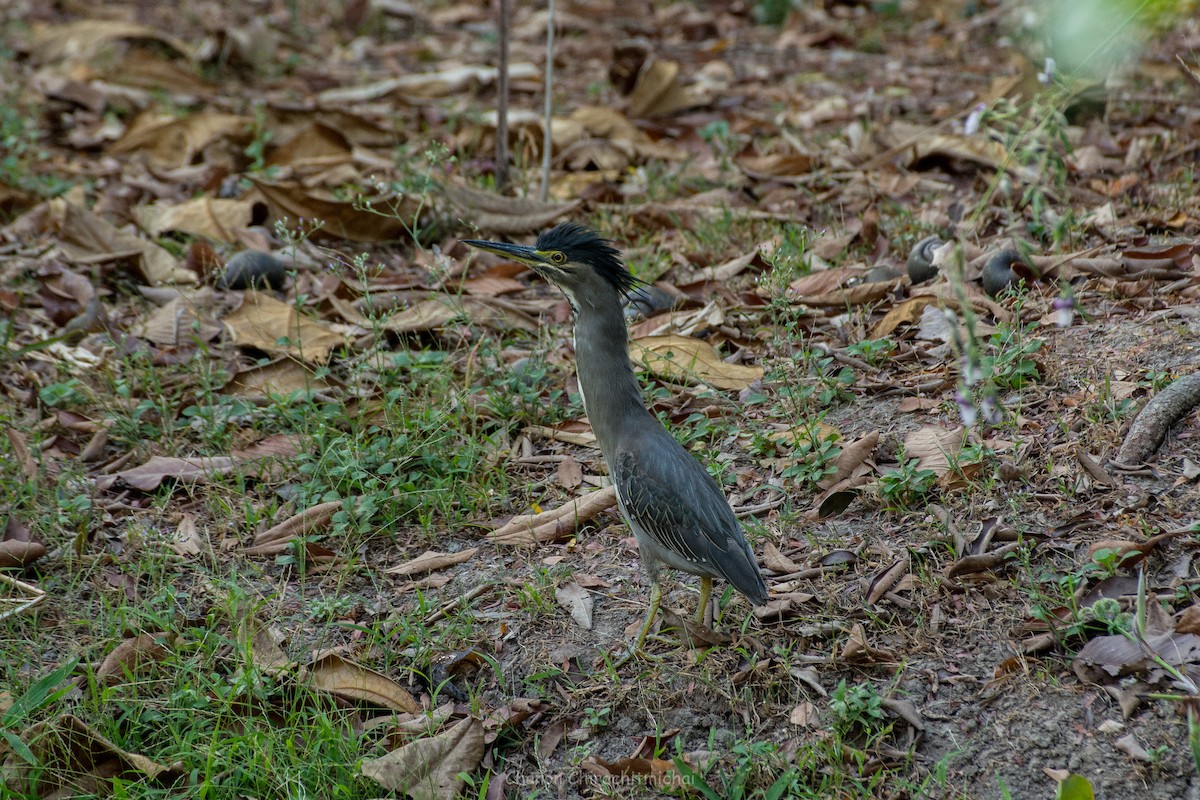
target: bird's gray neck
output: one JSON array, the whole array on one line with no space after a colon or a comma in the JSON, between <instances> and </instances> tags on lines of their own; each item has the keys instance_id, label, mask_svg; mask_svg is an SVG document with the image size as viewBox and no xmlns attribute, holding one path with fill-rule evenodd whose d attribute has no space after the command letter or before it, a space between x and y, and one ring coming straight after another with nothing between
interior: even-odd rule
<instances>
[{"instance_id":1,"label":"bird's gray neck","mask_svg":"<svg viewBox=\"0 0 1200 800\"><path fill-rule=\"evenodd\" d=\"M659 424L644 406L640 388L629 361L627 341L628 333L615 290L611 290L613 295L609 302L588 303L587 299L570 297L575 315L575 346L578 378L584 399L586 412L603 454L608 458L622 435L637 435L645 423Z\"/></svg>"}]
</instances>

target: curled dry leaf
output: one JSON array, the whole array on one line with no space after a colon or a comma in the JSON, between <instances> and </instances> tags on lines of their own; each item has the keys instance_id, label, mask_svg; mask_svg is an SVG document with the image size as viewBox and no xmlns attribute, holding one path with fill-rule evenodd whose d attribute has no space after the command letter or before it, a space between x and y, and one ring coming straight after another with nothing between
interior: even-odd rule
<instances>
[{"instance_id":1,"label":"curled dry leaf","mask_svg":"<svg viewBox=\"0 0 1200 800\"><path fill-rule=\"evenodd\" d=\"M890 567L878 574L872 583L867 599L868 605L874 605L895 588L902 578L908 574L909 562L907 558L902 558L893 563Z\"/></svg>"},{"instance_id":2,"label":"curled dry leaf","mask_svg":"<svg viewBox=\"0 0 1200 800\"><path fill-rule=\"evenodd\" d=\"M458 776L462 773L471 773L478 768L485 751L483 724L471 717L440 733L403 746L379 758L363 760L361 767L362 774L374 780L386 789L405 793L413 800L455 800L464 783Z\"/></svg>"},{"instance_id":3,"label":"curled dry leaf","mask_svg":"<svg viewBox=\"0 0 1200 800\"><path fill-rule=\"evenodd\" d=\"M597 756L590 756L579 764L582 770L602 778L628 778L632 776L639 776L655 787L684 786L683 778L675 769L673 761L662 759L639 757L629 757L616 760L611 762Z\"/></svg>"},{"instance_id":4,"label":"curled dry leaf","mask_svg":"<svg viewBox=\"0 0 1200 800\"><path fill-rule=\"evenodd\" d=\"M256 535L252 545L244 550L249 555L274 555L284 552L293 538L300 536L308 536L324 530L329 524L334 514L343 507L344 500L335 500L313 506Z\"/></svg>"},{"instance_id":5,"label":"curled dry leaf","mask_svg":"<svg viewBox=\"0 0 1200 800\"><path fill-rule=\"evenodd\" d=\"M1021 548L1021 542L1012 542L993 551L975 555L965 555L947 569L947 577L954 577L962 575L991 571L1004 564L1010 554Z\"/></svg>"},{"instance_id":6,"label":"curled dry leaf","mask_svg":"<svg viewBox=\"0 0 1200 800\"><path fill-rule=\"evenodd\" d=\"M841 451L835 462L835 469L834 473L821 480L817 485L823 489L828 489L846 479L873 454L879 440L879 431L874 431L848 444L842 446Z\"/></svg>"},{"instance_id":7,"label":"curled dry leaf","mask_svg":"<svg viewBox=\"0 0 1200 800\"><path fill-rule=\"evenodd\" d=\"M0 537L0 569L11 568L21 568L31 565L47 553L47 546L33 538L31 530L14 514L10 513L4 530Z\"/></svg>"},{"instance_id":8,"label":"curled dry leaf","mask_svg":"<svg viewBox=\"0 0 1200 800\"><path fill-rule=\"evenodd\" d=\"M1076 661L1082 664L1099 668L1110 676L1120 676L1139 673L1158 668L1155 661L1151 657L1152 653L1173 667L1192 666L1200 664L1200 636L1172 631L1147 635L1141 643L1122 635L1099 636L1088 641L1076 656Z\"/></svg>"},{"instance_id":9,"label":"curled dry leaf","mask_svg":"<svg viewBox=\"0 0 1200 800\"><path fill-rule=\"evenodd\" d=\"M516 234L540 230L576 208L579 201L562 203L541 202L530 198L515 198L479 190L455 183L449 183L443 187L444 194L454 207L457 215L472 224L477 230L500 234Z\"/></svg>"},{"instance_id":10,"label":"curled dry leaf","mask_svg":"<svg viewBox=\"0 0 1200 800\"><path fill-rule=\"evenodd\" d=\"M217 338L223 329L220 323L201 315L201 308L193 301L186 301L181 298L176 299L154 311L134 328L135 335L162 346L175 348L184 347L193 347L198 343L207 343Z\"/></svg>"},{"instance_id":11,"label":"curled dry leaf","mask_svg":"<svg viewBox=\"0 0 1200 800\"><path fill-rule=\"evenodd\" d=\"M292 666L293 662L282 648L285 636L278 628L268 625L256 616L251 615L243 619L238 629L238 636L242 649L253 661L253 666L270 671L276 671L286 669Z\"/></svg>"},{"instance_id":12,"label":"curled dry leaf","mask_svg":"<svg viewBox=\"0 0 1200 800\"><path fill-rule=\"evenodd\" d=\"M30 54L36 62L43 64L65 61L77 63L91 61L121 42L154 42L186 58L191 58L192 49L186 42L148 26L124 21L89 18L56 25L36 25L29 42Z\"/></svg>"},{"instance_id":13,"label":"curled dry leaf","mask_svg":"<svg viewBox=\"0 0 1200 800\"><path fill-rule=\"evenodd\" d=\"M385 570L386 574L409 577L439 570L462 563L470 559L478 552L478 548L471 548L455 553L445 553L430 550L403 564Z\"/></svg>"},{"instance_id":14,"label":"curled dry leaf","mask_svg":"<svg viewBox=\"0 0 1200 800\"><path fill-rule=\"evenodd\" d=\"M286 397L295 392L308 393L324 392L331 388L331 384L317 374L304 363L292 358L284 357L266 364L239 371L222 390L223 394L251 398L266 398L273 395Z\"/></svg>"},{"instance_id":15,"label":"curled dry leaf","mask_svg":"<svg viewBox=\"0 0 1200 800\"><path fill-rule=\"evenodd\" d=\"M272 182L251 178L255 186L267 200L273 219L304 220L311 224L319 224L318 230L332 236L357 242L376 243L410 239L406 223L420 213L415 201L405 197L375 197L360 201L356 200L346 201L329 197L295 183Z\"/></svg>"},{"instance_id":16,"label":"curled dry leaf","mask_svg":"<svg viewBox=\"0 0 1200 800\"><path fill-rule=\"evenodd\" d=\"M72 204L61 198L55 198L31 212L29 216L38 215L42 233L58 234L60 248L69 260L83 264L88 264L106 261L132 260L140 272L140 277L150 285L171 284L195 284L198 280L196 273L179 266L176 259L167 250L134 234L120 230L105 219L88 210Z\"/></svg>"},{"instance_id":17,"label":"curled dry leaf","mask_svg":"<svg viewBox=\"0 0 1200 800\"><path fill-rule=\"evenodd\" d=\"M868 643L864 626L860 623L855 623L852 627L848 638L841 654L842 659L848 661L882 661L889 660L894 657L889 652L872 648Z\"/></svg>"},{"instance_id":18,"label":"curled dry leaf","mask_svg":"<svg viewBox=\"0 0 1200 800\"><path fill-rule=\"evenodd\" d=\"M515 545L530 545L559 539L567 536L596 515L616 504L615 487L609 486L570 501L555 509L537 514L515 517L506 524L488 534L488 539L496 543Z\"/></svg>"},{"instance_id":19,"label":"curled dry leaf","mask_svg":"<svg viewBox=\"0 0 1200 800\"><path fill-rule=\"evenodd\" d=\"M146 463L114 474L100 476L96 480L97 489L106 490L110 488L118 481L132 488L146 492L152 491L169 479L185 484L195 485L207 483L211 478L229 474L239 467L238 463L231 457L207 457L179 458L152 456Z\"/></svg>"},{"instance_id":20,"label":"curled dry leaf","mask_svg":"<svg viewBox=\"0 0 1200 800\"><path fill-rule=\"evenodd\" d=\"M236 232L252 225L257 215L265 216L266 210L261 201L249 199L229 199L202 197L179 204L158 203L136 208L133 213L138 225L152 237L171 231L203 237L213 241L233 244L237 242Z\"/></svg>"},{"instance_id":21,"label":"curled dry leaf","mask_svg":"<svg viewBox=\"0 0 1200 800\"><path fill-rule=\"evenodd\" d=\"M656 375L668 380L692 384L706 384L718 389L735 390L744 389L763 376L763 367L740 364L733 364L723 361L711 344L695 339L674 335L647 337L632 341L630 345L630 354L633 361Z\"/></svg>"},{"instance_id":22,"label":"curled dry leaf","mask_svg":"<svg viewBox=\"0 0 1200 800\"><path fill-rule=\"evenodd\" d=\"M68 713L50 721L38 723L18 734L34 757L34 766L19 759L6 759L4 788L31 797L62 797L84 795L108 796L116 778L132 784L149 779L168 780L183 776L180 767L160 764L143 755L121 749L82 720Z\"/></svg>"},{"instance_id":23,"label":"curled dry leaf","mask_svg":"<svg viewBox=\"0 0 1200 800\"><path fill-rule=\"evenodd\" d=\"M165 659L171 652L169 647L175 636L168 634L152 634L146 633L123 641L108 654L95 672L95 680L102 685L112 685L127 677L134 677L145 668Z\"/></svg>"},{"instance_id":24,"label":"curled dry leaf","mask_svg":"<svg viewBox=\"0 0 1200 800\"><path fill-rule=\"evenodd\" d=\"M363 702L390 709L415 714L420 713L421 705L411 694L395 681L380 673L366 668L348 660L336 653L328 653L314 660L302 674L313 688L320 689L348 700Z\"/></svg>"}]
</instances>

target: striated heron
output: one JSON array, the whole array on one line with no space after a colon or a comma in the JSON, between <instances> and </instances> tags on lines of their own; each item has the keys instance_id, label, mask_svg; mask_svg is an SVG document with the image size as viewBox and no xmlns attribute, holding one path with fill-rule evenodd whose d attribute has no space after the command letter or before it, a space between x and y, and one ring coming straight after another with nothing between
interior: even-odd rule
<instances>
[{"instance_id":1,"label":"striated heron","mask_svg":"<svg viewBox=\"0 0 1200 800\"><path fill-rule=\"evenodd\" d=\"M703 466L674 439L645 407L628 355L627 332L620 299L639 284L621 261L619 251L590 228L568 221L542 233L532 247L481 240L465 240L468 245L524 263L563 292L573 310L575 351L580 389L586 411L615 486L619 507L637 540L642 561L652 584L649 612L632 651L640 651L661 603L660 568L664 565L701 577L698 621L702 623L715 577L724 579L756 605L767 602L767 589L752 551L720 487Z\"/></svg>"}]
</instances>

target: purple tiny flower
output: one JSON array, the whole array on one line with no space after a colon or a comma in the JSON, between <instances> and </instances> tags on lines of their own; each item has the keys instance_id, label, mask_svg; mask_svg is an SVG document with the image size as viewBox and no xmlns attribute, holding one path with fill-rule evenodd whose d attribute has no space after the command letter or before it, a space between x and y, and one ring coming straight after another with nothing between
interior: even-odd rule
<instances>
[{"instance_id":1,"label":"purple tiny flower","mask_svg":"<svg viewBox=\"0 0 1200 800\"><path fill-rule=\"evenodd\" d=\"M964 355L960 362L960 374L965 385L969 387L973 386L981 380L983 376L979 365L973 361L969 355Z\"/></svg>"},{"instance_id":2,"label":"purple tiny flower","mask_svg":"<svg viewBox=\"0 0 1200 800\"><path fill-rule=\"evenodd\" d=\"M984 396L980 403L980 411L985 422L990 425L998 425L1002 420L1002 415L994 397L990 396Z\"/></svg>"},{"instance_id":3,"label":"purple tiny flower","mask_svg":"<svg viewBox=\"0 0 1200 800\"><path fill-rule=\"evenodd\" d=\"M964 425L969 428L975 425L978 416L977 410L969 395L960 391L955 394L955 401Z\"/></svg>"},{"instance_id":4,"label":"purple tiny flower","mask_svg":"<svg viewBox=\"0 0 1200 800\"><path fill-rule=\"evenodd\" d=\"M1075 303L1073 296L1061 296L1053 301L1052 307L1055 313L1055 323L1058 327L1063 328L1069 327L1073 322Z\"/></svg>"},{"instance_id":5,"label":"purple tiny flower","mask_svg":"<svg viewBox=\"0 0 1200 800\"><path fill-rule=\"evenodd\" d=\"M978 132L982 119L982 117L987 107L984 103L978 103L973 108L965 120L963 126L963 131L965 135L970 136Z\"/></svg>"}]
</instances>

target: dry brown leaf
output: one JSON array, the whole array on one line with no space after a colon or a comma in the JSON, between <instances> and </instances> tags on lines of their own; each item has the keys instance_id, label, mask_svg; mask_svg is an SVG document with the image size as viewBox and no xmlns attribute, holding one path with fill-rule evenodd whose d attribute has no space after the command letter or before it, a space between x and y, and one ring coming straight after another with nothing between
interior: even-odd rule
<instances>
[{"instance_id":1,"label":"dry brown leaf","mask_svg":"<svg viewBox=\"0 0 1200 800\"><path fill-rule=\"evenodd\" d=\"M71 797L80 795L109 796L115 778L130 784L140 784L149 777L166 781L183 777L178 767L159 764L140 754L121 749L82 720L70 714L64 714L52 720L35 724L18 734L35 757L36 768L19 759L6 759L5 789L34 797ZM36 772L36 792L32 786Z\"/></svg>"},{"instance_id":2,"label":"dry brown leaf","mask_svg":"<svg viewBox=\"0 0 1200 800\"><path fill-rule=\"evenodd\" d=\"M182 458L153 456L144 464L112 474L100 476L96 480L97 487L103 490L110 488L118 481L132 488L146 492L152 491L169 479L188 484L204 484L214 477L230 474L239 467L238 462L229 457L202 457Z\"/></svg>"},{"instance_id":3,"label":"dry brown leaf","mask_svg":"<svg viewBox=\"0 0 1200 800\"><path fill-rule=\"evenodd\" d=\"M321 105L334 108L370 100L381 99L393 93L412 98L430 98L441 97L492 84L499 78L499 70L494 67L478 65L464 65L426 73L413 73L363 86L331 89L323 92L318 96ZM532 80L540 77L540 72L534 64L526 62L509 63L508 70L509 80Z\"/></svg>"},{"instance_id":4,"label":"dry brown leaf","mask_svg":"<svg viewBox=\"0 0 1200 800\"><path fill-rule=\"evenodd\" d=\"M871 583L867 598L867 604L874 607L883 597L896 588L902 577L909 575L909 558L900 558L885 570L877 574Z\"/></svg>"},{"instance_id":5,"label":"dry brown leaf","mask_svg":"<svg viewBox=\"0 0 1200 800\"><path fill-rule=\"evenodd\" d=\"M271 182L256 178L250 179L267 200L273 220L287 219L290 225L296 225L301 220L306 231L319 232L355 242L376 243L411 239L407 226L419 211L416 200L408 197L376 197L347 201L309 189L297 183Z\"/></svg>"},{"instance_id":6,"label":"dry brown leaf","mask_svg":"<svg viewBox=\"0 0 1200 800\"><path fill-rule=\"evenodd\" d=\"M783 554L775 544L768 541L764 547L763 565L772 571L781 574L788 574L801 571L803 567L793 561Z\"/></svg>"},{"instance_id":7,"label":"dry brown leaf","mask_svg":"<svg viewBox=\"0 0 1200 800\"><path fill-rule=\"evenodd\" d=\"M555 118L552 122L553 144L559 151L571 152L571 147L590 142L602 142L618 148L620 152L638 159L680 160L686 157L685 152L666 143L656 141L617 110L604 106L581 106L566 118Z\"/></svg>"},{"instance_id":8,"label":"dry brown leaf","mask_svg":"<svg viewBox=\"0 0 1200 800\"><path fill-rule=\"evenodd\" d=\"M319 120L312 120L271 152L265 162L267 166L287 167L300 173L326 170L333 166L351 163L353 159L353 145L348 137L338 128Z\"/></svg>"},{"instance_id":9,"label":"dry brown leaf","mask_svg":"<svg viewBox=\"0 0 1200 800\"><path fill-rule=\"evenodd\" d=\"M133 679L144 669L167 658L171 652L169 648L174 638L171 634L152 634L146 633L125 640L115 647L105 658L95 672L95 680L102 685L112 685L126 678Z\"/></svg>"},{"instance_id":10,"label":"dry brown leaf","mask_svg":"<svg viewBox=\"0 0 1200 800\"><path fill-rule=\"evenodd\" d=\"M518 516L488 534L488 539L500 544L519 545L530 545L559 539L569 535L593 517L616 504L615 488L610 486L569 501L556 509L536 514Z\"/></svg>"},{"instance_id":11,"label":"dry brown leaf","mask_svg":"<svg viewBox=\"0 0 1200 800\"><path fill-rule=\"evenodd\" d=\"M593 623L593 599L591 593L575 581L569 581L557 587L555 591L555 597L560 606L567 610L576 624L587 630L591 630Z\"/></svg>"},{"instance_id":12,"label":"dry brown leaf","mask_svg":"<svg viewBox=\"0 0 1200 800\"><path fill-rule=\"evenodd\" d=\"M703 100L688 87L683 86L679 80L680 66L678 62L666 59L651 58L644 63L629 98L631 114L636 117L666 116L687 108L701 104Z\"/></svg>"},{"instance_id":13,"label":"dry brown leaf","mask_svg":"<svg viewBox=\"0 0 1200 800\"><path fill-rule=\"evenodd\" d=\"M610 762L598 756L590 756L578 765L581 769L599 777L608 778L628 778L632 776L639 776L647 781L650 785L658 787L678 787L683 785L683 779L676 770L672 760L636 756L623 758Z\"/></svg>"},{"instance_id":14,"label":"dry brown leaf","mask_svg":"<svg viewBox=\"0 0 1200 800\"><path fill-rule=\"evenodd\" d=\"M4 531L0 536L0 569L15 568L23 568L32 564L45 555L48 551L45 545L39 541L34 540L30 528L22 522L16 514L10 510Z\"/></svg>"},{"instance_id":15,"label":"dry brown leaf","mask_svg":"<svg viewBox=\"0 0 1200 800\"><path fill-rule=\"evenodd\" d=\"M343 507L343 500L333 500L311 507L256 535L253 544L245 549L246 553L252 555L275 555L285 551L293 538L302 536L306 537L322 531L328 526L334 514Z\"/></svg>"},{"instance_id":16,"label":"dry brown leaf","mask_svg":"<svg viewBox=\"0 0 1200 800\"><path fill-rule=\"evenodd\" d=\"M939 479L950 472L964 443L965 429L961 425L950 430L934 425L926 425L904 437L905 456L918 459L917 469L931 469Z\"/></svg>"},{"instance_id":17,"label":"dry brown leaf","mask_svg":"<svg viewBox=\"0 0 1200 800\"><path fill-rule=\"evenodd\" d=\"M206 148L217 140L239 140L247 137L252 120L246 117L212 111L203 111L183 117L148 110L135 118L125 135L108 149L114 156L141 152L154 164L163 169L175 169L187 166Z\"/></svg>"},{"instance_id":18,"label":"dry brown leaf","mask_svg":"<svg viewBox=\"0 0 1200 800\"><path fill-rule=\"evenodd\" d=\"M513 198L472 188L460 184L450 183L444 186L444 192L461 218L478 230L501 234L514 234L539 230L578 207L578 201L563 203L542 202L528 198Z\"/></svg>"},{"instance_id":19,"label":"dry brown leaf","mask_svg":"<svg viewBox=\"0 0 1200 800\"><path fill-rule=\"evenodd\" d=\"M439 570L462 563L470 559L478 552L478 548L471 548L455 553L444 553L430 550L403 564L385 570L386 574L409 577Z\"/></svg>"},{"instance_id":20,"label":"dry brown leaf","mask_svg":"<svg viewBox=\"0 0 1200 800\"><path fill-rule=\"evenodd\" d=\"M311 369L301 361L291 358L281 358L270 363L239 371L223 389L223 393L244 397L261 398L274 395L286 397L294 392L325 392L332 386L322 378L317 377Z\"/></svg>"},{"instance_id":21,"label":"dry brown leaf","mask_svg":"<svg viewBox=\"0 0 1200 800\"><path fill-rule=\"evenodd\" d=\"M478 768L485 751L484 731L482 723L472 718L466 718L456 725L436 735L407 744L379 758L364 760L361 765L362 774L374 780L386 789L405 793L413 800L455 800L464 783L457 775L461 773L472 773Z\"/></svg>"},{"instance_id":22,"label":"dry brown leaf","mask_svg":"<svg viewBox=\"0 0 1200 800\"><path fill-rule=\"evenodd\" d=\"M815 705L809 701L804 701L793 708L789 715L789 723L803 728L814 728L819 722L819 716Z\"/></svg>"},{"instance_id":23,"label":"dry brown leaf","mask_svg":"<svg viewBox=\"0 0 1200 800\"><path fill-rule=\"evenodd\" d=\"M377 706L414 714L421 713L421 705L411 694L395 681L382 674L352 662L335 653L329 653L315 659L302 674L311 686L348 700L364 702Z\"/></svg>"},{"instance_id":24,"label":"dry brown leaf","mask_svg":"<svg viewBox=\"0 0 1200 800\"><path fill-rule=\"evenodd\" d=\"M29 47L34 60L43 64L67 60L75 62L89 62L104 54L111 54L118 42L131 41L151 41L170 48L182 56L191 58L192 49L184 41L147 26L118 20L107 20L94 17L56 25L34 24Z\"/></svg>"},{"instance_id":25,"label":"dry brown leaf","mask_svg":"<svg viewBox=\"0 0 1200 800\"><path fill-rule=\"evenodd\" d=\"M753 382L762 378L763 368L758 366L728 363L722 360L712 345L704 341L676 335L670 334L643 338L630 342L630 353L633 360L654 374L668 380L690 384L706 384L718 389L733 390L745 389Z\"/></svg>"},{"instance_id":26,"label":"dry brown leaf","mask_svg":"<svg viewBox=\"0 0 1200 800\"><path fill-rule=\"evenodd\" d=\"M861 623L854 623L841 654L841 658L846 661L875 661L890 660L892 656L888 652L876 649L870 646L867 640L865 628Z\"/></svg>"},{"instance_id":27,"label":"dry brown leaf","mask_svg":"<svg viewBox=\"0 0 1200 800\"><path fill-rule=\"evenodd\" d=\"M527 288L525 284L511 277L491 275L485 275L468 279L462 282L463 290L475 296L488 297L494 297L523 290Z\"/></svg>"},{"instance_id":28,"label":"dry brown leaf","mask_svg":"<svg viewBox=\"0 0 1200 800\"><path fill-rule=\"evenodd\" d=\"M161 346L174 348L199 346L212 341L220 335L223 329L220 323L200 316L200 306L194 301L177 298L166 305L156 309L134 328L135 335Z\"/></svg>"},{"instance_id":29,"label":"dry brown leaf","mask_svg":"<svg viewBox=\"0 0 1200 800\"><path fill-rule=\"evenodd\" d=\"M785 181L790 177L800 177L810 172L816 164L816 158L810 155L793 152L788 152L759 156L740 156L734 161L748 176L761 179L766 178Z\"/></svg>"},{"instance_id":30,"label":"dry brown leaf","mask_svg":"<svg viewBox=\"0 0 1200 800\"><path fill-rule=\"evenodd\" d=\"M557 470L557 477L559 484L568 489L574 489L580 486L583 481L582 467L578 461L570 456L566 456L559 463Z\"/></svg>"},{"instance_id":31,"label":"dry brown leaf","mask_svg":"<svg viewBox=\"0 0 1200 800\"><path fill-rule=\"evenodd\" d=\"M180 232L232 244L238 241L236 233L252 225L257 216L265 216L266 211L260 200L252 199L229 199L201 197L178 204L158 203L138 207L132 211L139 226L151 236L156 237L166 232Z\"/></svg>"},{"instance_id":32,"label":"dry brown leaf","mask_svg":"<svg viewBox=\"0 0 1200 800\"><path fill-rule=\"evenodd\" d=\"M1088 641L1075 657L1083 664L1100 668L1110 676L1120 676L1137 673L1156 668L1156 662L1151 658L1151 654L1157 655L1169 665L1177 667L1200 663L1200 635L1174 632L1165 632L1147 635L1142 643L1123 635L1098 636Z\"/></svg>"},{"instance_id":33,"label":"dry brown leaf","mask_svg":"<svg viewBox=\"0 0 1200 800\"><path fill-rule=\"evenodd\" d=\"M55 198L30 212L30 216L38 215L38 226L44 232L57 234L61 250L70 261L83 264L130 260L137 266L143 280L152 285L169 284L195 284L199 278L195 273L179 266L175 258L162 247L120 230L101 217L62 198Z\"/></svg>"},{"instance_id":34,"label":"dry brown leaf","mask_svg":"<svg viewBox=\"0 0 1200 800\"><path fill-rule=\"evenodd\" d=\"M208 549L208 543L206 537L201 534L196 523L196 515L188 513L184 513L181 520L169 546L174 553L183 556L196 556Z\"/></svg>"},{"instance_id":35,"label":"dry brown leaf","mask_svg":"<svg viewBox=\"0 0 1200 800\"><path fill-rule=\"evenodd\" d=\"M835 472L818 482L819 488L828 489L851 476L857 468L873 455L874 451L878 444L880 435L878 431L874 431L858 439L841 447L841 452L835 462Z\"/></svg>"},{"instance_id":36,"label":"dry brown leaf","mask_svg":"<svg viewBox=\"0 0 1200 800\"><path fill-rule=\"evenodd\" d=\"M326 325L300 314L294 306L280 301L263 292L249 291L244 293L242 301L238 308L225 317L224 321L237 345L257 348L268 353L281 354L319 364L327 362L333 349L346 344L346 337L332 330Z\"/></svg>"}]
</instances>

